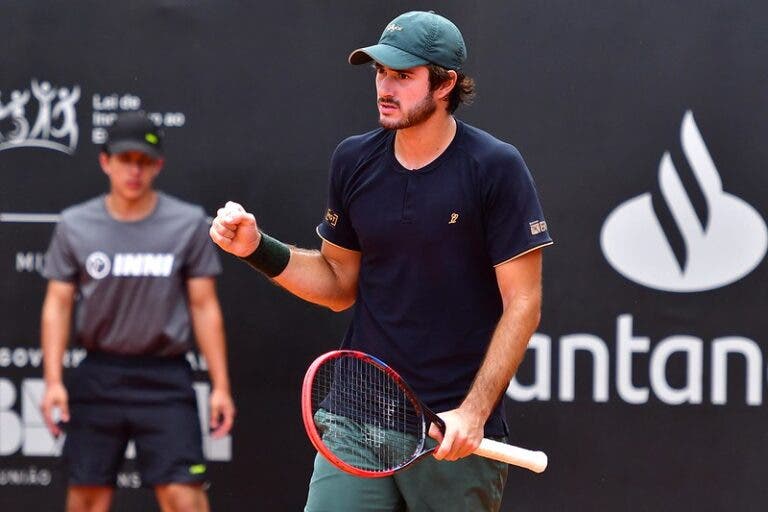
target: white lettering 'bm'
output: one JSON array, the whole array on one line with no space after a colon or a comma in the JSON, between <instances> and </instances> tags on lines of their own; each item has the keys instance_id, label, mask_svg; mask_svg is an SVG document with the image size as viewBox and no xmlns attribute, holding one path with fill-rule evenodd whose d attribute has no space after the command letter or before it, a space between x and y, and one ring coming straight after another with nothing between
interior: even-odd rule
<instances>
[{"instance_id":1,"label":"white lettering 'bm'","mask_svg":"<svg viewBox=\"0 0 768 512\"><path fill-rule=\"evenodd\" d=\"M125 254L117 253L114 258L113 270L112 274L115 276L130 276L134 277L141 276L167 277L171 275L174 261L174 254L153 254L149 253L139 254Z\"/></svg>"}]
</instances>

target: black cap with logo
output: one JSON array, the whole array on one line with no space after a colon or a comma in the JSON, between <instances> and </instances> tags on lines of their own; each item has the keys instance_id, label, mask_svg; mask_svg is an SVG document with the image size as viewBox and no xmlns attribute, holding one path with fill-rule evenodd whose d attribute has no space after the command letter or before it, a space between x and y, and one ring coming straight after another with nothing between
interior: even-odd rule
<instances>
[{"instance_id":1,"label":"black cap with logo","mask_svg":"<svg viewBox=\"0 0 768 512\"><path fill-rule=\"evenodd\" d=\"M163 131L142 111L133 111L118 114L116 120L107 130L107 139L103 146L104 151L110 154L116 154L131 151L138 151L154 158L163 158Z\"/></svg>"}]
</instances>

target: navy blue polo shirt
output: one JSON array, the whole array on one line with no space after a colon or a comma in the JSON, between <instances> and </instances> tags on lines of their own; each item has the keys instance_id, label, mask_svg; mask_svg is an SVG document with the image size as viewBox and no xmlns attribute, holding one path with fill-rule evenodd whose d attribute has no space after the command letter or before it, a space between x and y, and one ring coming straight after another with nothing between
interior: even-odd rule
<instances>
[{"instance_id":1,"label":"navy blue polo shirt","mask_svg":"<svg viewBox=\"0 0 768 512\"><path fill-rule=\"evenodd\" d=\"M420 398L437 413L457 407L466 395L481 364L494 329L502 313L502 302L493 267L523 254L552 243L532 178L517 149L468 124L457 121L457 133L448 148L433 162L417 171L405 169L394 157L394 131L380 129L344 140L332 155L327 213L317 232L326 242L361 253L361 267L353 316L341 348L365 351L381 359L398 371ZM484 429L487 437L507 434L502 407L495 408Z\"/></svg>"}]
</instances>

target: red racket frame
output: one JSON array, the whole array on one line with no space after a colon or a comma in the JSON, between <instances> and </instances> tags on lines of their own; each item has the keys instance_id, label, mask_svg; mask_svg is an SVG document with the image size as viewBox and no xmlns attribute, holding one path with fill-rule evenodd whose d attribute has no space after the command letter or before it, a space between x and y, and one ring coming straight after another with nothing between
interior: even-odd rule
<instances>
[{"instance_id":1,"label":"red racket frame","mask_svg":"<svg viewBox=\"0 0 768 512\"><path fill-rule=\"evenodd\" d=\"M306 372L302 387L302 417L307 434L314 447L333 465L355 476L370 478L377 478L390 476L425 455L429 453L434 449L423 450L427 432L426 409L407 384L396 371L378 359L368 354L352 350L335 350L319 356L310 366ZM389 470L381 471L373 471L360 469L347 463L338 457L323 443L322 438L315 425L312 403L312 388L315 377L320 367L332 360L344 357L354 357L373 365L385 372L398 384L412 402L417 413L422 418L422 434L419 447L415 451L418 455L398 466ZM429 414L431 422L438 422L444 428L442 421L435 415Z\"/></svg>"}]
</instances>

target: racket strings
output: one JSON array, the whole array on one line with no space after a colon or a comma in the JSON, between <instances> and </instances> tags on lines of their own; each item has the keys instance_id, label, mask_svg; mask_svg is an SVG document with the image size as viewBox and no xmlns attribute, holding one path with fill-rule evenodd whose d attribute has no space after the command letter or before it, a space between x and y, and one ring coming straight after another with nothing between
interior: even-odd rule
<instances>
[{"instance_id":1,"label":"racket strings","mask_svg":"<svg viewBox=\"0 0 768 512\"><path fill-rule=\"evenodd\" d=\"M390 471L403 465L418 455L424 436L424 423L419 409L396 380L389 373L364 359L346 356L331 360L319 368L315 375L312 387L312 401L315 423L322 435L323 443L342 461L357 468L374 472Z\"/></svg>"}]
</instances>

